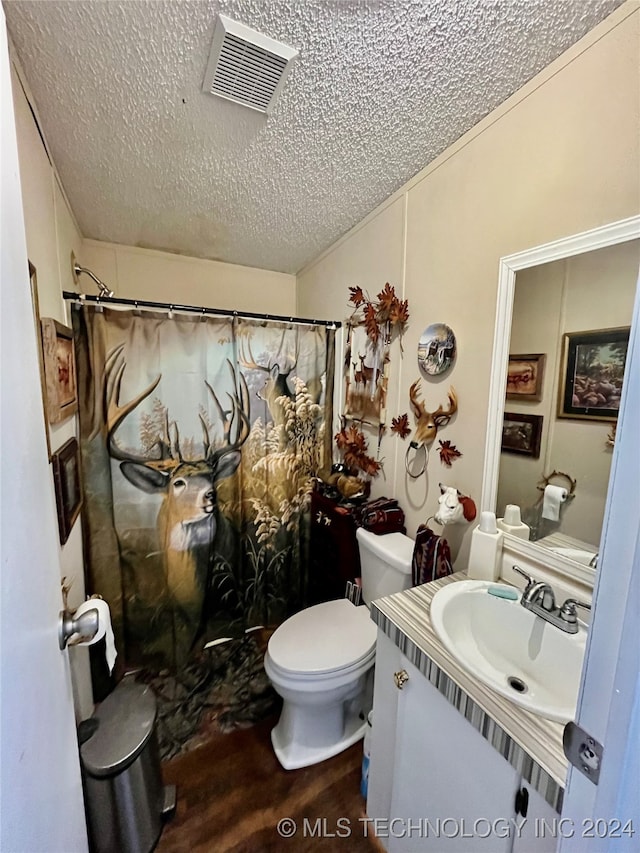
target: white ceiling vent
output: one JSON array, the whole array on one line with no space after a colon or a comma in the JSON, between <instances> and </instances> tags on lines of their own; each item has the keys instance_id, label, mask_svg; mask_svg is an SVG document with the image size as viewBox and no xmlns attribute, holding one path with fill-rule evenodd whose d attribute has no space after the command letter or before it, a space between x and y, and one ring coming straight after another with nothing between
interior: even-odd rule
<instances>
[{"instance_id":1,"label":"white ceiling vent","mask_svg":"<svg viewBox=\"0 0 640 853\"><path fill-rule=\"evenodd\" d=\"M276 41L220 14L215 27L212 46L203 85L204 91L221 97L261 112L268 112L273 106L281 90L293 59L298 55L298 51Z\"/></svg>"}]
</instances>

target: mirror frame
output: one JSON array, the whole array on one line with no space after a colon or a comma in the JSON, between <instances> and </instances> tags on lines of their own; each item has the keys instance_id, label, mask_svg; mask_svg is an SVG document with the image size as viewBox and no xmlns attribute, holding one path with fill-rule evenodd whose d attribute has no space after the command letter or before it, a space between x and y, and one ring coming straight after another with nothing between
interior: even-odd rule
<instances>
[{"instance_id":1,"label":"mirror frame","mask_svg":"<svg viewBox=\"0 0 640 853\"><path fill-rule=\"evenodd\" d=\"M490 382L485 461L481 499L481 509L496 512L502 425L498 413L504 411L512 313L515 291L516 273L521 270L640 238L640 219L639 215L500 258L496 318L494 336L492 369ZM543 564L559 574L590 586L594 584L596 570L554 553L534 542L529 542L505 533L505 543L516 556Z\"/></svg>"}]
</instances>

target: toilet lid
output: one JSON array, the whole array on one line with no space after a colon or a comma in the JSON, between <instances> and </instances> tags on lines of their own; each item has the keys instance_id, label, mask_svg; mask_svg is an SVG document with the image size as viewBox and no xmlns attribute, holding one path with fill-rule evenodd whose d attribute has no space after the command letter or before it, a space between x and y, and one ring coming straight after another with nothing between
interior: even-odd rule
<instances>
[{"instance_id":1,"label":"toilet lid","mask_svg":"<svg viewBox=\"0 0 640 853\"><path fill-rule=\"evenodd\" d=\"M270 657L277 667L288 672L315 674L333 672L350 667L371 654L375 646L377 631L366 606L357 607L345 598L312 606L287 619L275 632L269 640L268 651Z\"/></svg>"}]
</instances>

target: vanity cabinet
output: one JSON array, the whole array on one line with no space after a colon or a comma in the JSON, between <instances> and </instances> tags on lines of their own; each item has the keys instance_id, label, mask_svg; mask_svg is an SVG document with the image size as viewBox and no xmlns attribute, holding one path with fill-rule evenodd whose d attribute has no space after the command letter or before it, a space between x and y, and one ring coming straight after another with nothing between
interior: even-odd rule
<instances>
[{"instance_id":1,"label":"vanity cabinet","mask_svg":"<svg viewBox=\"0 0 640 853\"><path fill-rule=\"evenodd\" d=\"M377 647L371 756L367 813L377 831L380 842L391 853L527 853L549 853L555 849L555 839L541 837L542 818L551 828L559 816L501 755L399 650L380 630ZM517 810L516 797L519 793L518 806L528 799L526 820ZM400 677L401 688L396 685L396 672Z\"/></svg>"}]
</instances>

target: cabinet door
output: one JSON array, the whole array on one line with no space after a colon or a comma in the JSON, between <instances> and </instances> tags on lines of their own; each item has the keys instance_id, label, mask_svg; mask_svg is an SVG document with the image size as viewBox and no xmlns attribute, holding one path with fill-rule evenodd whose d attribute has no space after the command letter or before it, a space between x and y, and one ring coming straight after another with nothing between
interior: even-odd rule
<instances>
[{"instance_id":1,"label":"cabinet door","mask_svg":"<svg viewBox=\"0 0 640 853\"><path fill-rule=\"evenodd\" d=\"M554 853L557 847L558 822L561 817L527 781L521 779L520 790L527 792L528 802L526 817L517 816L517 823L520 828L514 839L512 853Z\"/></svg>"},{"instance_id":2,"label":"cabinet door","mask_svg":"<svg viewBox=\"0 0 640 853\"><path fill-rule=\"evenodd\" d=\"M418 853L423 850L438 853L510 853L513 841L514 799L520 776L508 763L405 657L401 655L401 664L409 677L399 694L396 735L396 753L389 827L377 827L382 842L391 853Z\"/></svg>"},{"instance_id":3,"label":"cabinet door","mask_svg":"<svg viewBox=\"0 0 640 853\"><path fill-rule=\"evenodd\" d=\"M394 673L402 669L400 649L378 628L375 664L373 709L371 739L371 751L366 809L367 816L373 820L387 821L390 815L392 790L396 749L396 725L398 700L401 695L394 682Z\"/></svg>"}]
</instances>

